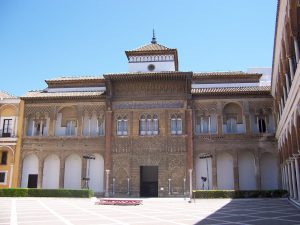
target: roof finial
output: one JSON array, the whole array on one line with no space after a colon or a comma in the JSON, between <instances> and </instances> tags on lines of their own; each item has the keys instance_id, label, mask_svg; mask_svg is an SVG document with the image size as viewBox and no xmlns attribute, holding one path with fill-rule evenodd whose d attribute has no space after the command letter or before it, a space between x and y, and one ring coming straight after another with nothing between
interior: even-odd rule
<instances>
[{"instance_id":1,"label":"roof finial","mask_svg":"<svg viewBox=\"0 0 300 225\"><path fill-rule=\"evenodd\" d=\"M157 44L156 38L155 35L155 30L153 28L153 35L151 43L153 44Z\"/></svg>"}]
</instances>

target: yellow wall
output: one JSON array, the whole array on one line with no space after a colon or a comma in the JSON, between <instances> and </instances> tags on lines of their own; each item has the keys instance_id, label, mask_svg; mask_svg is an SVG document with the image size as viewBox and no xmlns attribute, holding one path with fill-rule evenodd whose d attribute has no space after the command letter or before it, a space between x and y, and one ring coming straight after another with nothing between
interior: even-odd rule
<instances>
[{"instance_id":1,"label":"yellow wall","mask_svg":"<svg viewBox=\"0 0 300 225\"><path fill-rule=\"evenodd\" d=\"M21 100L21 101L18 107L19 107L18 119L17 130L17 140L10 140L5 142L6 147L5 145L4 147L0 142L0 157L2 151L7 151L8 153L7 164L5 165L0 165L0 171L7 171L6 183L7 184L3 185L0 184L0 188L4 188L9 187L10 183L11 169L12 164L13 166L12 183L11 187L18 187L19 185L19 179L20 155L22 139L23 126L24 108L24 101ZM0 112L1 116L16 116L16 108L13 107L8 105L3 107ZM9 144L11 141L11 145Z\"/></svg>"}]
</instances>

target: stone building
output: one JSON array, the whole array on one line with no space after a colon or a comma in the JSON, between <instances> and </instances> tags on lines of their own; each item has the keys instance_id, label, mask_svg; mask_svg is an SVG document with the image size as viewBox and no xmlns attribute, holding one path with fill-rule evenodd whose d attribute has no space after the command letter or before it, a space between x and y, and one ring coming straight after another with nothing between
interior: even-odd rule
<instances>
[{"instance_id":1,"label":"stone building","mask_svg":"<svg viewBox=\"0 0 300 225\"><path fill-rule=\"evenodd\" d=\"M79 189L88 185L95 191L106 195L123 196L182 196L190 193L190 189L276 189L281 185L279 165L276 147L274 109L270 86L263 86L260 80L262 73L227 72L200 73L179 71L178 50L159 45L154 35L151 43L130 51L125 51L128 61L129 72L90 77L62 77L46 80L48 86L44 90L29 92L21 98L25 101L24 124L24 134L21 159L21 187L60 188Z\"/></svg>"},{"instance_id":2,"label":"stone building","mask_svg":"<svg viewBox=\"0 0 300 225\"><path fill-rule=\"evenodd\" d=\"M276 114L276 120L277 124L276 137L278 141L283 188L289 191L291 198L299 202L300 202L300 171L299 167L300 145L300 84L299 53L300 10L300 1L296 0L280 0L278 3L276 23L276 28L273 53L272 88L272 95L274 96L275 102L274 110Z\"/></svg>"},{"instance_id":3,"label":"stone building","mask_svg":"<svg viewBox=\"0 0 300 225\"><path fill-rule=\"evenodd\" d=\"M18 181L20 151L22 130L21 129L23 114L23 104L20 99L5 92L0 92L0 188L6 188L17 187Z\"/></svg>"}]
</instances>

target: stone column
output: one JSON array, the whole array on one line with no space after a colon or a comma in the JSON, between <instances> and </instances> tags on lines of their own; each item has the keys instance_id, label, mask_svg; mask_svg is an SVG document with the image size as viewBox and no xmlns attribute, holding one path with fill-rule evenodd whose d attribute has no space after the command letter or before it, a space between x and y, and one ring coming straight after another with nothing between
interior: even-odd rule
<instances>
[{"instance_id":1,"label":"stone column","mask_svg":"<svg viewBox=\"0 0 300 225\"><path fill-rule=\"evenodd\" d=\"M217 121L218 131L218 135L222 135L223 133L223 128L222 119L222 115L219 115L218 113L217 117Z\"/></svg>"},{"instance_id":2,"label":"stone column","mask_svg":"<svg viewBox=\"0 0 300 225\"><path fill-rule=\"evenodd\" d=\"M291 172L292 178L293 194L293 198L296 199L297 199L297 193L298 195L296 188L296 184L295 169L295 163L294 161L296 160L292 159L290 163L291 165Z\"/></svg>"},{"instance_id":3,"label":"stone column","mask_svg":"<svg viewBox=\"0 0 300 225\"><path fill-rule=\"evenodd\" d=\"M217 188L218 190L217 183L217 155L215 150L215 153L212 158L211 161L212 159L212 189L216 190Z\"/></svg>"},{"instance_id":4,"label":"stone column","mask_svg":"<svg viewBox=\"0 0 300 225\"><path fill-rule=\"evenodd\" d=\"M43 160L40 160L39 158L38 173L38 183L37 188L42 188L43 173Z\"/></svg>"},{"instance_id":5,"label":"stone column","mask_svg":"<svg viewBox=\"0 0 300 225\"><path fill-rule=\"evenodd\" d=\"M189 109L187 110L186 111L186 125L187 143L187 165L188 169L193 169L193 136L192 119L192 111L193 110Z\"/></svg>"},{"instance_id":6,"label":"stone column","mask_svg":"<svg viewBox=\"0 0 300 225\"><path fill-rule=\"evenodd\" d=\"M106 175L105 190L105 197L109 197L109 180L110 170L104 170L106 171Z\"/></svg>"},{"instance_id":7,"label":"stone column","mask_svg":"<svg viewBox=\"0 0 300 225\"><path fill-rule=\"evenodd\" d=\"M286 74L285 73L285 78L287 90L287 96L289 94L290 90L290 86L291 86L288 75Z\"/></svg>"},{"instance_id":8,"label":"stone column","mask_svg":"<svg viewBox=\"0 0 300 225\"><path fill-rule=\"evenodd\" d=\"M248 136L251 132L250 127L250 118L249 114L247 114L244 116L245 120L245 132Z\"/></svg>"},{"instance_id":9,"label":"stone column","mask_svg":"<svg viewBox=\"0 0 300 225\"><path fill-rule=\"evenodd\" d=\"M260 165L259 156L255 156L255 174L256 184L256 188L257 190L261 190L261 178L260 169Z\"/></svg>"},{"instance_id":10,"label":"stone column","mask_svg":"<svg viewBox=\"0 0 300 225\"><path fill-rule=\"evenodd\" d=\"M112 128L112 122L113 124L112 117L112 111L106 111L105 120L105 146L104 161L104 165L106 173L105 192L105 197L108 197L109 195L109 176L111 168L111 162L112 158L111 154L111 146Z\"/></svg>"},{"instance_id":11,"label":"stone column","mask_svg":"<svg viewBox=\"0 0 300 225\"><path fill-rule=\"evenodd\" d=\"M238 163L238 156L237 152L234 152L233 168L234 176L234 188L235 190L239 190L239 178Z\"/></svg>"},{"instance_id":12,"label":"stone column","mask_svg":"<svg viewBox=\"0 0 300 225\"><path fill-rule=\"evenodd\" d=\"M64 188L64 181L65 165L65 161L66 160L62 159L60 161L60 166L59 181L59 188Z\"/></svg>"},{"instance_id":13,"label":"stone column","mask_svg":"<svg viewBox=\"0 0 300 225\"><path fill-rule=\"evenodd\" d=\"M299 157L295 158L295 165L296 175L297 187L298 193L297 191L298 200L300 200L300 172L299 168L300 170L299 163L299 158L297 158Z\"/></svg>"},{"instance_id":14,"label":"stone column","mask_svg":"<svg viewBox=\"0 0 300 225\"><path fill-rule=\"evenodd\" d=\"M286 190L289 191L290 185L289 181L288 170L287 163L285 163L284 168L285 174L286 186Z\"/></svg>"}]
</instances>

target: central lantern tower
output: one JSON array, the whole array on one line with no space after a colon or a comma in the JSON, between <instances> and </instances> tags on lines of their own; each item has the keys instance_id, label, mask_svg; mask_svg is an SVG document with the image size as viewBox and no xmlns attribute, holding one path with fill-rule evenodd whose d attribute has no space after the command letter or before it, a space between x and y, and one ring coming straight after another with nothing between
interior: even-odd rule
<instances>
[{"instance_id":1,"label":"central lantern tower","mask_svg":"<svg viewBox=\"0 0 300 225\"><path fill-rule=\"evenodd\" d=\"M177 49L172 49L164 46L157 43L154 31L153 30L153 35L151 43L140 47L133 50L125 51L126 55L128 59L128 68L129 72L159 72L174 71L178 71L178 60Z\"/></svg>"}]
</instances>

